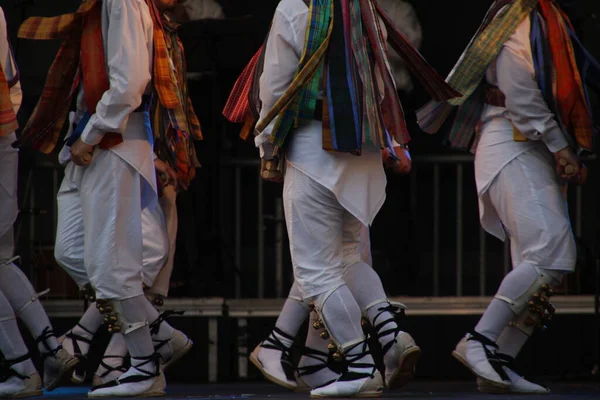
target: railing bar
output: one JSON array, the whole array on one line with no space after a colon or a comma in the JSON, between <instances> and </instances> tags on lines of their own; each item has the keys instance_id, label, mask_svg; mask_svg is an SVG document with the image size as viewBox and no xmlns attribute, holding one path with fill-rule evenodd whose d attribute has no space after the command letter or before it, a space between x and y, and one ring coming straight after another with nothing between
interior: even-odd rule
<instances>
[{"instance_id":1,"label":"railing bar","mask_svg":"<svg viewBox=\"0 0 600 400\"><path fill-rule=\"evenodd\" d=\"M487 266L486 262L487 246L486 233L484 229L480 227L479 230L479 292L479 296L485 296L486 286L486 280Z\"/></svg>"},{"instance_id":2,"label":"railing bar","mask_svg":"<svg viewBox=\"0 0 600 400\"><path fill-rule=\"evenodd\" d=\"M416 155L412 156L413 165L416 164L458 164L473 163L474 157L469 154L428 154L426 155ZM239 166L240 167L256 167L260 165L260 159L256 158L225 158L220 161L220 166L231 167ZM596 161L598 156L594 155L580 157L582 161Z\"/></svg>"},{"instance_id":3,"label":"railing bar","mask_svg":"<svg viewBox=\"0 0 600 400\"><path fill-rule=\"evenodd\" d=\"M438 164L434 164L433 169L433 216L434 220L433 223L433 296L439 296L439 270L440 232L440 183L440 168Z\"/></svg>"},{"instance_id":4,"label":"railing bar","mask_svg":"<svg viewBox=\"0 0 600 400\"><path fill-rule=\"evenodd\" d=\"M257 281L258 297L260 299L264 298L264 251L265 253L264 244L264 218L263 199L264 195L263 190L263 181L259 174L257 174L258 180L258 191L257 220L258 239L257 248L257 271L258 277Z\"/></svg>"},{"instance_id":5,"label":"railing bar","mask_svg":"<svg viewBox=\"0 0 600 400\"><path fill-rule=\"evenodd\" d=\"M583 199L583 186L577 186L576 191L576 216L575 220L576 222L575 231L578 238L582 238L583 221L582 217Z\"/></svg>"},{"instance_id":6,"label":"railing bar","mask_svg":"<svg viewBox=\"0 0 600 400\"><path fill-rule=\"evenodd\" d=\"M241 223L242 218L241 195L241 168L236 166L234 179L235 191L235 228L234 232L235 252L235 267L237 271L235 275L235 298L241 298L241 279L242 271L241 258L242 245L241 241L242 233Z\"/></svg>"},{"instance_id":7,"label":"railing bar","mask_svg":"<svg viewBox=\"0 0 600 400\"><path fill-rule=\"evenodd\" d=\"M277 198L275 205L275 240L276 252L275 256L276 278L276 294L277 298L283 297L283 245L284 227L283 204L281 198Z\"/></svg>"},{"instance_id":8,"label":"railing bar","mask_svg":"<svg viewBox=\"0 0 600 400\"><path fill-rule=\"evenodd\" d=\"M457 164L456 169L457 176L456 185L457 194L456 195L456 296L462 296L463 292L463 284L462 280L463 270L463 224L464 226L463 216L463 164Z\"/></svg>"}]
</instances>

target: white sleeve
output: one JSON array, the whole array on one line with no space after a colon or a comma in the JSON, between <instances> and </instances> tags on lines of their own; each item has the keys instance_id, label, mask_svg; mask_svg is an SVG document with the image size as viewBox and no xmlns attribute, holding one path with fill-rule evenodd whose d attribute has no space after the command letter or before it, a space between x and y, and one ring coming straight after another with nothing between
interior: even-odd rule
<instances>
[{"instance_id":1,"label":"white sleeve","mask_svg":"<svg viewBox=\"0 0 600 400\"><path fill-rule=\"evenodd\" d=\"M0 63L7 81L11 81L16 75L18 70L14 59L10 50L9 41L5 16L1 7L0 8ZM11 100L15 114L18 113L22 100L22 93L20 83L17 81L10 89L10 94Z\"/></svg>"},{"instance_id":2,"label":"white sleeve","mask_svg":"<svg viewBox=\"0 0 600 400\"><path fill-rule=\"evenodd\" d=\"M148 12L143 2L132 0L105 0L109 11L109 25L105 48L110 88L103 95L96 108L96 113L92 115L81 136L82 141L88 144L95 145L99 143L107 132L123 133L131 113L141 105L143 95L151 78L151 55L148 49L148 44L152 39L144 28L142 21L144 14Z\"/></svg>"},{"instance_id":3,"label":"white sleeve","mask_svg":"<svg viewBox=\"0 0 600 400\"><path fill-rule=\"evenodd\" d=\"M514 125L528 140L542 140L553 153L569 145L553 114L546 103L536 81L527 26L523 25L530 22L526 20L506 43L498 56L496 61L498 87L505 94L508 116Z\"/></svg>"},{"instance_id":4,"label":"white sleeve","mask_svg":"<svg viewBox=\"0 0 600 400\"><path fill-rule=\"evenodd\" d=\"M264 68L260 78L260 98L262 105L260 116L261 120L266 115L287 89L292 81L299 64L303 46L304 36L294 31L294 26L300 26L297 21L291 21L280 11L276 10L265 50ZM255 139L256 146L260 148L261 157L269 157L272 152L272 147L269 138L277 119L274 119ZM301 44L299 38L303 39Z\"/></svg>"}]
</instances>

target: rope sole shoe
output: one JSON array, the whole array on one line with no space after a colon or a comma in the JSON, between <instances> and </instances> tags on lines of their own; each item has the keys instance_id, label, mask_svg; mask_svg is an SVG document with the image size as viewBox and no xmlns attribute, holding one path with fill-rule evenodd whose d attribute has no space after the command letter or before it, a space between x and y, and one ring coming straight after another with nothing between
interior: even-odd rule
<instances>
[{"instance_id":1,"label":"rope sole shoe","mask_svg":"<svg viewBox=\"0 0 600 400\"><path fill-rule=\"evenodd\" d=\"M249 357L251 362L263 375L269 381L290 390L296 390L298 386L296 381L291 381L288 379L283 366L273 362L268 365L263 364L259 359L260 351L262 347L262 343L257 345ZM281 359L277 361L281 364ZM274 368L270 364L275 364Z\"/></svg>"},{"instance_id":2,"label":"rope sole shoe","mask_svg":"<svg viewBox=\"0 0 600 400\"><path fill-rule=\"evenodd\" d=\"M313 389L310 393L311 398L328 398L332 397L341 398L376 398L381 396L384 388L384 381L379 371L376 371L372 377L354 379L352 371L344 374L337 380L318 388Z\"/></svg>"},{"instance_id":3,"label":"rope sole shoe","mask_svg":"<svg viewBox=\"0 0 600 400\"><path fill-rule=\"evenodd\" d=\"M160 397L165 395L166 381L164 374L161 372L157 377L149 377L141 375L129 375L93 388L88 394L89 398L124 397Z\"/></svg>"},{"instance_id":4,"label":"rope sole shoe","mask_svg":"<svg viewBox=\"0 0 600 400\"><path fill-rule=\"evenodd\" d=\"M464 337L457 345L454 351L452 352L452 356L472 372L478 378L484 381L490 385L502 389L507 389L510 385L510 381L500 362L495 357L488 347L493 347L496 345L484 337L475 332ZM470 358L477 358L477 361L469 361ZM468 355L470 352L475 354Z\"/></svg>"}]
</instances>

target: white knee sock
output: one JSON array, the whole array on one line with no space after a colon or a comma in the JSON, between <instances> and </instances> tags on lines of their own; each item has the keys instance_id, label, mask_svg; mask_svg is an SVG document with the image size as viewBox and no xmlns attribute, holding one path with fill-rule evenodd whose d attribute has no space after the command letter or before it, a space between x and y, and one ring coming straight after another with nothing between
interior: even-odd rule
<instances>
[{"instance_id":1,"label":"white knee sock","mask_svg":"<svg viewBox=\"0 0 600 400\"><path fill-rule=\"evenodd\" d=\"M102 325L104 321L104 317L98 310L94 301L88 307L84 314L76 325L70 330L74 335L82 337L90 341L92 340L95 334ZM74 337L73 341L77 341L77 345L81 351L81 354L86 355L89 351L90 343L85 341L79 340L78 342ZM74 354L74 349L66 349L69 353ZM69 341L65 341L63 346L70 346Z\"/></svg>"},{"instance_id":2,"label":"white knee sock","mask_svg":"<svg viewBox=\"0 0 600 400\"><path fill-rule=\"evenodd\" d=\"M341 374L331 370L327 364L329 355L329 350L328 345L331 341L322 339L320 335L321 331L313 328L312 323L309 323L307 336L305 345L307 354L303 354L298 364L298 370L300 374L300 378L311 387L318 387L337 378ZM310 315L311 322L319 318L318 314L313 311Z\"/></svg>"},{"instance_id":3,"label":"white knee sock","mask_svg":"<svg viewBox=\"0 0 600 400\"><path fill-rule=\"evenodd\" d=\"M18 327L15 315L9 302L0 290L0 350L6 360L11 361L28 354L28 350L23 340ZM27 359L19 363L13 365L11 369L24 376L31 376L36 370L30 358Z\"/></svg>"},{"instance_id":4,"label":"white knee sock","mask_svg":"<svg viewBox=\"0 0 600 400\"><path fill-rule=\"evenodd\" d=\"M497 344L499 348L498 352L509 356L515 359L529 338L530 337L521 330L510 325L507 325L497 339ZM551 277L552 281L552 286L557 286L562 280L566 272L555 270L541 269L544 273Z\"/></svg>"},{"instance_id":5,"label":"white knee sock","mask_svg":"<svg viewBox=\"0 0 600 400\"><path fill-rule=\"evenodd\" d=\"M496 342L502 332L515 317L514 313L510 306L504 301L494 298L490 304L484 314L475 328L475 331ZM538 279L538 273L532 265L528 263L521 263L510 272L503 280L498 290L497 295L511 299L516 299L523 295ZM555 284L559 282L556 278L560 279L563 275L563 272L544 269L544 273L549 274L555 280Z\"/></svg>"},{"instance_id":6,"label":"white knee sock","mask_svg":"<svg viewBox=\"0 0 600 400\"><path fill-rule=\"evenodd\" d=\"M380 278L373 268L363 262L358 262L347 268L344 274L344 280L359 306L373 325L378 327L378 332L390 331L378 339L382 347L394 339L396 335L394 330L398 327L393 313L383 310L390 305L388 301ZM390 321L380 326L379 325L385 321Z\"/></svg>"},{"instance_id":7,"label":"white knee sock","mask_svg":"<svg viewBox=\"0 0 600 400\"><path fill-rule=\"evenodd\" d=\"M150 373L154 372L155 363L144 360L155 353L146 313L145 305L148 301L145 296L141 295L135 297L119 301L120 305L121 319L123 322L123 328L122 332L129 352L132 358L132 365L145 371Z\"/></svg>"},{"instance_id":8,"label":"white knee sock","mask_svg":"<svg viewBox=\"0 0 600 400\"><path fill-rule=\"evenodd\" d=\"M499 348L498 352L509 356L515 359L529 338L529 336L519 329L509 325L502 332L497 341Z\"/></svg>"},{"instance_id":9,"label":"white knee sock","mask_svg":"<svg viewBox=\"0 0 600 400\"><path fill-rule=\"evenodd\" d=\"M307 301L302 301L301 294L295 282L294 283L284 305L276 322L275 327L284 332L291 337L295 337L297 335L300 328L308 316L310 312L309 306ZM292 346L293 341L281 335L274 331L273 334L288 348Z\"/></svg>"},{"instance_id":10,"label":"white knee sock","mask_svg":"<svg viewBox=\"0 0 600 400\"><path fill-rule=\"evenodd\" d=\"M44 337L44 340L38 343L39 350L44 353L55 350L59 345L57 338L53 334L51 325L47 315L37 297L34 289L30 282L22 271L15 264L10 264L0 269L0 289L4 294L10 303L15 313L23 322L27 327L34 338Z\"/></svg>"},{"instance_id":11,"label":"white knee sock","mask_svg":"<svg viewBox=\"0 0 600 400\"><path fill-rule=\"evenodd\" d=\"M96 371L96 375L101 376L107 373L109 369L119 369L123 364L123 362L128 353L126 343L123 335L119 333L116 333L112 335L108 345L104 353L101 363ZM109 367L107 368L104 364L105 364Z\"/></svg>"},{"instance_id":12,"label":"white knee sock","mask_svg":"<svg viewBox=\"0 0 600 400\"><path fill-rule=\"evenodd\" d=\"M330 335L334 340L344 351L347 358L355 358L360 354L364 353L364 350L368 348L366 344L357 346L357 344L364 341L365 339L361 326L361 311L355 299L347 286L344 285L334 291L323 294L317 296L315 302L318 310ZM371 355L368 352L357 360L364 364L375 364ZM358 367L350 365L348 370L364 373L371 373L372 368L368 367Z\"/></svg>"},{"instance_id":13,"label":"white knee sock","mask_svg":"<svg viewBox=\"0 0 600 400\"><path fill-rule=\"evenodd\" d=\"M145 300L143 304L143 309L148 321L149 321L152 326L152 339L155 341L162 341L169 340L173 337L174 328L167 322L161 319L159 321L160 313L156 309L145 296L143 296Z\"/></svg>"}]
</instances>

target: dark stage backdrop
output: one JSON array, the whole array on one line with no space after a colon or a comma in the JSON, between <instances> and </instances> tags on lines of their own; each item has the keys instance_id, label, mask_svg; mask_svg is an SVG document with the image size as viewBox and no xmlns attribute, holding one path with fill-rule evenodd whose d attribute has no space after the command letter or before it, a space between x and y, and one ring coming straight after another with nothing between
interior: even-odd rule
<instances>
[{"instance_id":1,"label":"dark stage backdrop","mask_svg":"<svg viewBox=\"0 0 600 400\"><path fill-rule=\"evenodd\" d=\"M233 158L256 158L257 153L254 147L237 139L239 127L225 122L219 114L236 77L264 39L277 1L222 0L221 4L228 19L191 22L181 26L181 36L185 45L190 72L195 74L190 86L194 104L201 119L206 140L197 144L199 158L203 166L190 190L179 198L180 225L174 282L178 287L172 294L199 296L232 296L235 273L242 273L242 295L253 296L256 292L256 207L256 169L242 171L242 266L236 266L234 261L233 196L233 170L222 165L225 160ZM376 270L383 276L390 294L431 295L431 235L433 223L429 204L432 196L430 167L423 166L417 184L411 188L407 177L389 176L388 199L372 229L372 240ZM56 155L46 157L24 149L20 164L22 208L18 226L19 250L25 258L25 267L36 276L50 280L61 272L52 264L52 248L55 213L53 199L62 172L46 168L55 165ZM447 74L477 28L491 1L471 0L458 1L421 0L412 2L422 25L424 37L421 51L443 76ZM79 0L0 0L7 18L11 38L21 72L24 100L19 116L21 123L26 121L38 98L49 66L59 46L56 42L31 42L15 38L18 26L26 17L36 15L54 15L75 10ZM454 295L454 199L455 175L453 167L441 167L441 269L440 294ZM414 92L401 94L413 134L412 152L416 155L449 153L441 144L442 138L423 134L415 125L413 111L427 101L427 95L416 85ZM597 17L600 13L600 3L596 0L572 1L573 18L586 44L593 54L600 57L600 30ZM597 166L591 163L592 172L591 181L586 188L583 206L585 219L583 235L591 248L596 246L596 189L598 185ZM465 294L474 296L478 273L478 237L465 237ZM465 230L477 232L478 220L472 166L465 166L464 193ZM500 259L502 245L494 239L489 239L488 295L492 293L503 275ZM274 296L274 231L272 223L267 223L266 236L266 296ZM265 184L265 213L273 214L275 198L282 196L280 186ZM287 288L291 283L290 255L284 252L284 260ZM590 291L589 287L577 285L590 280L585 268L574 287ZM416 189L420 200L411 210L410 193Z\"/></svg>"}]
</instances>

